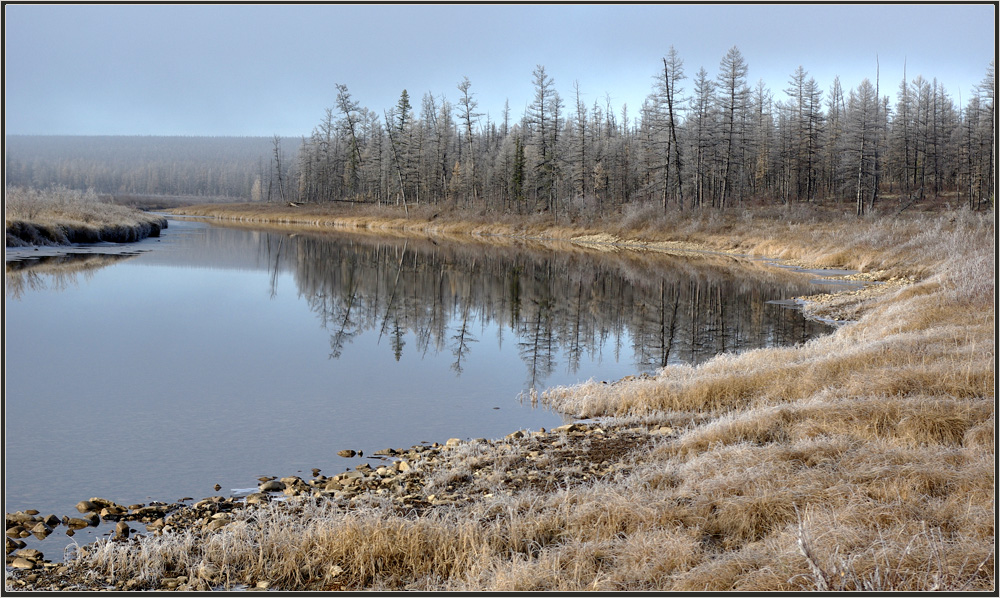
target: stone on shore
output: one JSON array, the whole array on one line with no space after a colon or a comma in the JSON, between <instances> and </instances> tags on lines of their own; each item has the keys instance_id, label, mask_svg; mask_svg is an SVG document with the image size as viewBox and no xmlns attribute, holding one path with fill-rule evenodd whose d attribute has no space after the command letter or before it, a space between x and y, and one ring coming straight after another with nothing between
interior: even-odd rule
<instances>
[{"instance_id":1,"label":"stone on shore","mask_svg":"<svg viewBox=\"0 0 1000 598\"><path fill-rule=\"evenodd\" d=\"M79 512L84 513L91 512L95 512L100 510L100 506L92 501L86 500L82 500L76 504L76 508Z\"/></svg>"},{"instance_id":2,"label":"stone on shore","mask_svg":"<svg viewBox=\"0 0 1000 598\"><path fill-rule=\"evenodd\" d=\"M261 484L259 487L259 492L276 492L284 490L286 486L283 482L276 480L271 480Z\"/></svg>"},{"instance_id":3,"label":"stone on shore","mask_svg":"<svg viewBox=\"0 0 1000 598\"><path fill-rule=\"evenodd\" d=\"M35 568L36 564L32 561L22 557L16 557L11 561L10 566L16 569L30 570Z\"/></svg>"}]
</instances>

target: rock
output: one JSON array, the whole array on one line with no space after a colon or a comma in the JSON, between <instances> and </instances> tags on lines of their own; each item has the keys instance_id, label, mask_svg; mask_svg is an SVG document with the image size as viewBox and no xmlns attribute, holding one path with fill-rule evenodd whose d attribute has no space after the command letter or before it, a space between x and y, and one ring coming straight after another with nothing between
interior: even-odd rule
<instances>
[{"instance_id":1,"label":"rock","mask_svg":"<svg viewBox=\"0 0 1000 598\"><path fill-rule=\"evenodd\" d=\"M22 557L16 557L10 564L10 566L16 569L26 570L30 570L36 568L36 564L29 560Z\"/></svg>"},{"instance_id":2,"label":"rock","mask_svg":"<svg viewBox=\"0 0 1000 598\"><path fill-rule=\"evenodd\" d=\"M573 424L569 424L556 427L552 431L556 433L564 433L577 432L586 430L586 427L580 424L575 423Z\"/></svg>"},{"instance_id":3,"label":"rock","mask_svg":"<svg viewBox=\"0 0 1000 598\"><path fill-rule=\"evenodd\" d=\"M42 539L46 536L52 532L52 528L48 526L45 522L39 521L30 529L31 533Z\"/></svg>"},{"instance_id":4,"label":"rock","mask_svg":"<svg viewBox=\"0 0 1000 598\"><path fill-rule=\"evenodd\" d=\"M34 520L33 516L27 513L20 511L13 513L6 513L5 519L7 523L22 524L30 522Z\"/></svg>"},{"instance_id":5,"label":"rock","mask_svg":"<svg viewBox=\"0 0 1000 598\"><path fill-rule=\"evenodd\" d=\"M55 514L50 514L42 520L51 527L57 526L60 522L59 518Z\"/></svg>"},{"instance_id":6,"label":"rock","mask_svg":"<svg viewBox=\"0 0 1000 598\"><path fill-rule=\"evenodd\" d=\"M150 506L146 507L142 507L133 511L132 516L141 521L150 521L162 517L167 511L166 507L158 506Z\"/></svg>"},{"instance_id":7,"label":"rock","mask_svg":"<svg viewBox=\"0 0 1000 598\"><path fill-rule=\"evenodd\" d=\"M165 525L165 521L162 517L151 522L146 525L146 530L149 532L156 532L162 530Z\"/></svg>"},{"instance_id":8,"label":"rock","mask_svg":"<svg viewBox=\"0 0 1000 598\"><path fill-rule=\"evenodd\" d=\"M254 504L265 503L269 501L269 498L267 494L260 492L250 494L245 497L245 502L248 504Z\"/></svg>"},{"instance_id":9,"label":"rock","mask_svg":"<svg viewBox=\"0 0 1000 598\"><path fill-rule=\"evenodd\" d=\"M228 516L223 518L214 519L207 524L204 529L210 531L216 531L224 527L230 523Z\"/></svg>"},{"instance_id":10,"label":"rock","mask_svg":"<svg viewBox=\"0 0 1000 598\"><path fill-rule=\"evenodd\" d=\"M412 469L409 463L405 460L400 459L394 463L394 467L400 472L406 472Z\"/></svg>"},{"instance_id":11,"label":"rock","mask_svg":"<svg viewBox=\"0 0 1000 598\"><path fill-rule=\"evenodd\" d=\"M446 441L445 446L446 447L454 447L462 443L462 440L458 438L451 438Z\"/></svg>"},{"instance_id":12,"label":"rock","mask_svg":"<svg viewBox=\"0 0 1000 598\"><path fill-rule=\"evenodd\" d=\"M121 518L122 515L126 513L126 509L124 507L117 505L108 505L100 509L100 518L104 520L111 520L116 521Z\"/></svg>"},{"instance_id":13,"label":"rock","mask_svg":"<svg viewBox=\"0 0 1000 598\"><path fill-rule=\"evenodd\" d=\"M85 519L77 518L69 518L63 522L68 528L73 529L81 529L92 525L90 521Z\"/></svg>"},{"instance_id":14,"label":"rock","mask_svg":"<svg viewBox=\"0 0 1000 598\"><path fill-rule=\"evenodd\" d=\"M348 458L354 457L357 454L356 451L349 449L345 449L337 452L337 455L341 457Z\"/></svg>"},{"instance_id":15,"label":"rock","mask_svg":"<svg viewBox=\"0 0 1000 598\"><path fill-rule=\"evenodd\" d=\"M275 492L284 490L286 486L283 482L275 480L271 480L263 483L259 486L259 492Z\"/></svg>"},{"instance_id":16,"label":"rock","mask_svg":"<svg viewBox=\"0 0 1000 598\"><path fill-rule=\"evenodd\" d=\"M83 513L96 511L100 511L100 506L93 502L88 500L84 500L76 503L76 508L79 512Z\"/></svg>"},{"instance_id":17,"label":"rock","mask_svg":"<svg viewBox=\"0 0 1000 598\"><path fill-rule=\"evenodd\" d=\"M6 555L14 551L25 547L26 545L23 541L7 537L5 540Z\"/></svg>"},{"instance_id":18,"label":"rock","mask_svg":"<svg viewBox=\"0 0 1000 598\"><path fill-rule=\"evenodd\" d=\"M217 483L218 484L215 484L213 488L214 488L215 491L220 491L221 489L221 485Z\"/></svg>"},{"instance_id":19,"label":"rock","mask_svg":"<svg viewBox=\"0 0 1000 598\"><path fill-rule=\"evenodd\" d=\"M114 535L115 538L128 538L129 534L132 530L125 521L119 521L116 525Z\"/></svg>"},{"instance_id":20,"label":"rock","mask_svg":"<svg viewBox=\"0 0 1000 598\"><path fill-rule=\"evenodd\" d=\"M25 558L37 562L43 560L44 556L42 552L36 549L24 549L17 552L14 556Z\"/></svg>"}]
</instances>

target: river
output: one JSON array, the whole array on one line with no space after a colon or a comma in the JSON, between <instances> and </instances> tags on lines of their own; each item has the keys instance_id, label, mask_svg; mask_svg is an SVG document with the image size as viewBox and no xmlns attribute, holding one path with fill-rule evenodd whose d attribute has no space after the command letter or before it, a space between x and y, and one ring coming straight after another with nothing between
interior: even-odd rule
<instances>
[{"instance_id":1,"label":"river","mask_svg":"<svg viewBox=\"0 0 1000 598\"><path fill-rule=\"evenodd\" d=\"M602 251L556 242L499 240L458 242L228 227L196 220L172 219L159 238L128 245L105 244L57 249L8 248L5 286L4 511L36 509L43 515L76 516L76 502L100 496L124 505L243 493L262 476L310 475L315 467L328 476L368 460L376 450L464 438L498 438L520 429L552 428L570 420L533 402L533 391L595 379L608 381L675 363L699 363L721 352L804 342L831 329L780 303L792 297L831 290L813 276L753 261L711 254L671 255L630 251ZM24 539L57 561L66 543L87 541L110 530L106 524L67 537L61 525L46 539ZM340 449L362 450L368 457L339 458Z\"/></svg>"}]
</instances>

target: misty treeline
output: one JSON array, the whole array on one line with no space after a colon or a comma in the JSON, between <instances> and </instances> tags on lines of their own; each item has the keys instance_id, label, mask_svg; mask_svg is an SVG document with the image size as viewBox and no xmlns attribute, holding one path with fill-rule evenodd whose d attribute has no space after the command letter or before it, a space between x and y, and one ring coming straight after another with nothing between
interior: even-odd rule
<instances>
[{"instance_id":1,"label":"misty treeline","mask_svg":"<svg viewBox=\"0 0 1000 598\"><path fill-rule=\"evenodd\" d=\"M403 90L396 105L378 112L362 106L342 83L337 85L336 101L298 151L296 196L304 202L348 201L395 205L430 203L514 213L548 212L558 217L603 213L633 202L654 202L669 211L770 203L850 201L858 214L869 213L891 197L893 210L948 193L952 202L977 208L992 203L994 191L994 62L989 63L984 77L960 106L937 80L917 76L890 84L876 76L846 90L837 77L826 91L801 66L791 74L786 88L776 92L747 80L748 64L736 46L725 54L714 77L703 68L689 76L679 55L672 46L654 74L650 93L641 107L614 109L608 96L588 104L578 83L564 96L541 64L532 73L534 96L520 115L511 112L508 101L498 119L481 113L469 78L458 83L456 102L427 93L419 101ZM894 100L885 91L897 87Z\"/></svg>"},{"instance_id":2,"label":"misty treeline","mask_svg":"<svg viewBox=\"0 0 1000 598\"><path fill-rule=\"evenodd\" d=\"M92 190L99 194L131 195L218 197L246 199L250 196L255 181L268 178L273 166L274 139L269 137L103 136L45 136L5 135L5 183L12 186L41 188L60 186L80 190ZM293 138L278 139L284 153L294 151L300 140ZM294 160L292 152L287 159Z\"/></svg>"}]
</instances>

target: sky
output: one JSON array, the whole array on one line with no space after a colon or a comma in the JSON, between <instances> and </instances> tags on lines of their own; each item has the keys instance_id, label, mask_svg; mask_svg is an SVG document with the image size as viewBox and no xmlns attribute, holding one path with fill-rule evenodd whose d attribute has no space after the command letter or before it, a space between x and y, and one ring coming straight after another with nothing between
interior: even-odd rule
<instances>
[{"instance_id":1,"label":"sky","mask_svg":"<svg viewBox=\"0 0 1000 598\"><path fill-rule=\"evenodd\" d=\"M335 104L338 83L346 85L354 100L380 114L394 106L405 88L417 115L426 92L457 105L459 83L468 76L478 111L498 122L507 100L513 121L520 118L533 97L532 71L543 65L566 106L574 105L575 82L587 107L610 104L619 117L625 104L631 120L638 112L671 45L683 61L682 95L692 90L692 79L701 67L714 79L725 52L736 45L749 66L748 84L763 80L776 100L783 100L790 75L801 65L825 93L838 75L845 93L866 78L875 83L877 62L881 92L894 104L900 81L918 76L940 81L956 103L965 104L996 54L996 6L990 3L786 4L617 4L121 4L5 4L4 9L4 129L6 134L308 136Z\"/></svg>"}]
</instances>

